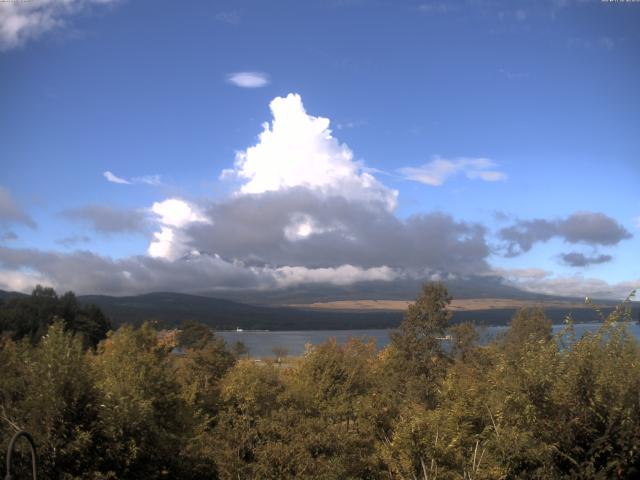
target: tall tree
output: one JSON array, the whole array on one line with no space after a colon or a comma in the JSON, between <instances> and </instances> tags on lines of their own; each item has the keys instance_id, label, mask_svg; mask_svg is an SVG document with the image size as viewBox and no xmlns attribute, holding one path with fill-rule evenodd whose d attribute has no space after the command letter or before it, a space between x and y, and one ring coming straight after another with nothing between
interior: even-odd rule
<instances>
[{"instance_id":1,"label":"tall tree","mask_svg":"<svg viewBox=\"0 0 640 480\"><path fill-rule=\"evenodd\" d=\"M396 377L395 387L407 394L416 395L418 399L426 401L433 401L434 382L443 375L446 365L446 361L441 344L442 338L445 334L451 315L447 308L452 299L444 285L439 282L431 282L423 285L420 293L415 302L410 305L399 328L391 334L390 350L388 358L391 377Z\"/></svg>"}]
</instances>

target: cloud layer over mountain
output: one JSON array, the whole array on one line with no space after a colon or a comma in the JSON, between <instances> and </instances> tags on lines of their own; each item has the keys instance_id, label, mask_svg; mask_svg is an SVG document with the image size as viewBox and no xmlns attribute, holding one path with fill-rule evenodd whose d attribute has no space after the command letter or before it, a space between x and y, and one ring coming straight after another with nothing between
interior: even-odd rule
<instances>
[{"instance_id":1,"label":"cloud layer over mountain","mask_svg":"<svg viewBox=\"0 0 640 480\"><path fill-rule=\"evenodd\" d=\"M136 234L149 236L147 254L115 259L90 251L60 252L25 248L0 247L0 289L26 289L36 281L84 293L126 294L162 290L186 292L222 289L273 289L305 284L349 285L357 282L431 278L443 274L459 277L496 274L489 260L501 250L495 240L502 242L506 256L515 256L531 250L535 244L557 237L571 244L585 244L593 247L612 246L630 237L631 233L614 219L600 212L576 212L559 219L518 220L493 234L484 224L457 219L442 211L426 211L403 218L397 215L398 192L379 181L354 155L350 148L333 136L328 119L307 114L299 95L291 94L271 101L272 122L264 124L256 144L236 154L234 166L221 172L222 181L234 182L236 191L224 200L191 199L172 196L136 210L120 210L102 205L87 205L63 211L64 218L88 224L99 235ZM454 174L487 181L506 180L506 176L487 158L439 159L404 174L429 185L439 185ZM534 275L515 270L500 272L505 280L526 289L549 290L553 286L556 294L577 293L584 285L606 290L606 286L581 278L559 280L546 272ZM0 222L35 226L35 222L15 204L6 190L0 189ZM562 261L577 268L612 260L610 255L587 256L578 251L563 255ZM134 183L111 174L106 177L112 182L130 184Z\"/></svg>"}]
</instances>

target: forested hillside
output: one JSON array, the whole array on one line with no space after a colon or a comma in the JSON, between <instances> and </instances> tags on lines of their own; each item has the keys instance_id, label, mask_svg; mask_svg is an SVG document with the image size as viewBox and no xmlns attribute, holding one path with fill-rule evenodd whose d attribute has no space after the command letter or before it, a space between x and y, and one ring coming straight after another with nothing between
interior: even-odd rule
<instances>
[{"instance_id":1,"label":"forested hillside","mask_svg":"<svg viewBox=\"0 0 640 480\"><path fill-rule=\"evenodd\" d=\"M124 324L140 325L146 321L151 321L160 328L174 328L186 321L196 321L217 330L228 330L237 328L267 330L334 330L394 328L400 324L404 313L400 311L353 310L317 310L306 308L263 306L204 296L167 292L159 292L134 296L117 297L101 295L86 295L76 296L70 291L59 298L71 297L79 309L99 309L114 327ZM12 329L12 322L26 325L33 321L30 304L44 301L41 297L44 290L58 297L53 290L40 287L31 296L13 292L0 292L0 331ZM507 325L517 309L512 307L462 311L454 311L451 322L456 323L470 322L479 325ZM562 323L569 313L577 323L600 321L599 316L590 308L575 308L571 305L563 306L555 300L559 297L547 297L548 303L531 301L532 305L544 305L547 316L555 323ZM49 322L53 316L61 314L52 303L47 303L51 308L45 311L40 308L41 321ZM610 300L601 307L607 315L614 309ZM633 318L638 318L640 307L633 310Z\"/></svg>"}]
</instances>

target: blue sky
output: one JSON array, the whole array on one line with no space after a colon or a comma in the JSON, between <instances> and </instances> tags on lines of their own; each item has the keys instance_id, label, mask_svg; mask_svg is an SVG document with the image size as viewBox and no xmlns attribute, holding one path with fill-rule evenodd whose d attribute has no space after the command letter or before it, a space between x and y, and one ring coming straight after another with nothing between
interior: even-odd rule
<instances>
[{"instance_id":1,"label":"blue sky","mask_svg":"<svg viewBox=\"0 0 640 480\"><path fill-rule=\"evenodd\" d=\"M208 255L225 262L197 265L201 281L214 288L243 284L276 287L301 282L321 282L329 272L342 282L442 273L499 275L524 288L551 293L620 295L640 280L640 120L640 3L566 0L529 2L488 0L448 2L363 0L202 2L71 0L63 9L58 1L0 3L0 288L28 289L35 280L100 294L144 291L143 273L174 267L188 255ZM378 209L372 223L400 222L404 240L385 239L387 248L404 248L405 243L452 254L450 268L425 254L415 267L394 256L371 260L377 250L358 228L324 210L332 197L344 197L352 208ZM241 196L254 196L266 210L276 192L290 222L276 237L234 251L215 230L222 214L235 235L245 235L249 219L232 217ZM339 235L372 250L370 257L338 260L298 252L334 248ZM263 122L282 123L276 150L262 149L244 164L238 154L260 143ZM336 145L325 144L326 128L315 137L290 126L305 118L327 117ZM83 271L82 252L101 265L102 277L77 281L69 272ZM434 211L447 214L452 233L447 240L430 236ZM303 137L305 158L283 161L269 156ZM303 189L315 195L307 210L298 209L292 193ZM166 280L158 288L192 290L191 283ZM322 159L343 153L340 144L353 155L346 164ZM270 103L283 98L281 119L274 118ZM417 215L426 222L414 233L408 226ZM463 246L475 227L482 228L482 236ZM110 183L103 174L107 171L129 183ZM395 204L383 206L379 201L397 191ZM234 268L231 277L206 272ZM274 172L280 175L276 186L265 186ZM179 221L167 220L177 207L183 216ZM121 275L134 280L115 289ZM305 177L305 162L319 171ZM349 170L335 179L331 172ZM286 236L293 229L305 235Z\"/></svg>"}]
</instances>

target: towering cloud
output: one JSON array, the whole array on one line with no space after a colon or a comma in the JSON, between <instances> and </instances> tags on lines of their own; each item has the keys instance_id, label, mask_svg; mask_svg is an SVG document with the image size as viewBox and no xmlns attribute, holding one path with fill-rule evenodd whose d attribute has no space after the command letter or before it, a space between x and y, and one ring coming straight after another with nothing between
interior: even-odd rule
<instances>
[{"instance_id":1,"label":"towering cloud","mask_svg":"<svg viewBox=\"0 0 640 480\"><path fill-rule=\"evenodd\" d=\"M280 191L295 187L303 187L324 195L338 195L358 201L379 202L385 205L391 211L396 205L397 191L389 189L360 167L353 159L353 153L347 145L341 144L333 137L329 119L307 115L299 95L290 94L286 97L277 97L271 102L270 107L273 117L271 124L265 123L257 144L236 154L235 169L223 171L223 176L235 175L244 181L239 192L246 194L254 194L272 191Z\"/></svg>"},{"instance_id":2,"label":"towering cloud","mask_svg":"<svg viewBox=\"0 0 640 480\"><path fill-rule=\"evenodd\" d=\"M189 249L186 245L188 239L182 231L186 227L194 223L203 222L207 223L207 219L200 214L195 206L181 199L172 198L161 202L154 203L151 210L157 217L160 227L160 231L154 233L152 241L148 248L149 255L155 258L161 258L169 260L175 260L188 253Z\"/></svg>"},{"instance_id":3,"label":"towering cloud","mask_svg":"<svg viewBox=\"0 0 640 480\"><path fill-rule=\"evenodd\" d=\"M346 285L369 281L380 282L396 280L411 282L447 274L453 277L497 273L488 263L492 250L485 225L459 220L442 211L428 211L402 218L395 213L398 193L374 177L362 162L355 161L352 150L333 136L328 119L307 114L299 95L275 98L270 104L273 119L264 125L256 143L237 153L233 167L224 171L221 177L236 180L235 192L223 200L192 199L172 197L153 203L152 207L128 212L97 205L68 210L63 214L71 219L86 222L98 233L139 232L149 236L148 254L115 259L85 251L67 253L0 247L0 288L21 289L30 282L48 282L59 288L70 288L82 293L126 294L162 290L189 292L223 289L257 288L262 289L286 288L302 284ZM614 245L631 235L620 223L602 213L579 212L560 219L519 220L497 233L511 257L531 249L533 244L559 236L571 244ZM440 185L454 174L491 181L503 179L503 173L487 158L436 160L416 171L404 171L425 184ZM573 292L569 279L557 279L546 271L502 271L507 280L523 288L545 290L556 287L559 293ZM28 225L34 222L12 202L7 191L0 189L0 217ZM563 256L565 264L580 266L608 261L609 255L589 257L574 251ZM118 183L145 183L139 178L121 178L111 174L107 178ZM608 285L590 281L579 284L605 292ZM80 236L64 239L67 246L77 245Z\"/></svg>"}]
</instances>

